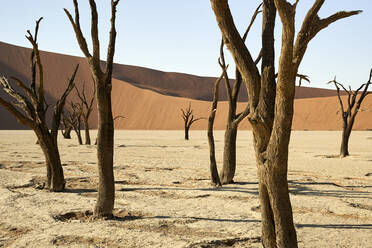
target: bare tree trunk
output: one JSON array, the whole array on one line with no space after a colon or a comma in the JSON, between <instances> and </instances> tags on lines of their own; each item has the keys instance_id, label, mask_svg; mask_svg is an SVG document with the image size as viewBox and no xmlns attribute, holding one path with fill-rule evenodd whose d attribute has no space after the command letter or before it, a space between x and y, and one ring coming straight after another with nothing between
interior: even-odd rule
<instances>
[{"instance_id":1,"label":"bare tree trunk","mask_svg":"<svg viewBox=\"0 0 372 248\"><path fill-rule=\"evenodd\" d=\"M221 182L219 176L217 166L215 155L215 144L214 140L213 129L216 111L217 111L219 92L219 85L224 75L227 68L225 65L225 67L221 66L222 70L222 74L221 75L216 81L214 87L214 95L212 103L211 111L210 115L208 119L208 128L207 133L209 146L210 156L210 170L212 183L216 185L217 186L221 186ZM223 41L221 41L220 51L221 50L223 49Z\"/></svg>"},{"instance_id":2,"label":"bare tree trunk","mask_svg":"<svg viewBox=\"0 0 372 248\"><path fill-rule=\"evenodd\" d=\"M81 102L80 105L81 105L81 109L84 122L85 134L85 144L87 145L91 145L91 142L89 128L89 118L91 113L93 109L93 104L95 97L96 89L96 85L94 81L94 90L91 96L90 101L88 101L85 90L85 81L84 83L81 91L75 86L76 91L79 98Z\"/></svg>"},{"instance_id":3,"label":"bare tree trunk","mask_svg":"<svg viewBox=\"0 0 372 248\"><path fill-rule=\"evenodd\" d=\"M340 152L340 156L343 157L349 156L348 146L350 134L351 134L351 129L348 128L347 120L347 116L346 118L343 118L343 125L342 138Z\"/></svg>"},{"instance_id":4,"label":"bare tree trunk","mask_svg":"<svg viewBox=\"0 0 372 248\"><path fill-rule=\"evenodd\" d=\"M111 104L111 88L105 87L101 89L97 88L96 95L98 110L98 121L99 121L97 141L98 169L99 174L98 195L95 211L98 215L111 217L114 205L115 193L113 168L114 142L114 127ZM102 79L98 79L101 81L96 82L97 87L104 84Z\"/></svg>"},{"instance_id":5,"label":"bare tree trunk","mask_svg":"<svg viewBox=\"0 0 372 248\"><path fill-rule=\"evenodd\" d=\"M208 120L208 133L207 131L208 139L210 154L210 170L212 183L216 185L217 186L221 186L220 178L219 178L216 160L215 155L215 146L213 132L213 125L216 111L211 110L213 111L211 115Z\"/></svg>"},{"instance_id":6,"label":"bare tree trunk","mask_svg":"<svg viewBox=\"0 0 372 248\"><path fill-rule=\"evenodd\" d=\"M70 126L68 127L64 130L61 130L62 132L63 137L66 139L71 139L71 135L72 127Z\"/></svg>"},{"instance_id":7,"label":"bare tree trunk","mask_svg":"<svg viewBox=\"0 0 372 248\"><path fill-rule=\"evenodd\" d=\"M225 131L224 146L223 163L223 167L221 173L221 183L224 184L228 184L233 182L233 179L235 175L236 165L236 146L237 130L238 126L237 126L230 122L231 123L228 123Z\"/></svg>"},{"instance_id":8,"label":"bare tree trunk","mask_svg":"<svg viewBox=\"0 0 372 248\"><path fill-rule=\"evenodd\" d=\"M184 133L185 131L185 138L184 136L185 140L189 140L189 127L185 126Z\"/></svg>"},{"instance_id":9,"label":"bare tree trunk","mask_svg":"<svg viewBox=\"0 0 372 248\"><path fill-rule=\"evenodd\" d=\"M36 132L39 142L40 147L41 147L45 157L47 172L47 178L46 182L47 188L54 192L59 192L65 190L65 181L59 153L58 148L53 141L51 136L47 130L40 128Z\"/></svg>"},{"instance_id":10,"label":"bare tree trunk","mask_svg":"<svg viewBox=\"0 0 372 248\"><path fill-rule=\"evenodd\" d=\"M82 145L83 144L81 134L81 130L74 128L74 130L77 136L79 145Z\"/></svg>"},{"instance_id":11,"label":"bare tree trunk","mask_svg":"<svg viewBox=\"0 0 372 248\"><path fill-rule=\"evenodd\" d=\"M84 118L84 122L85 134L85 144L87 145L91 145L91 141L89 129L89 123L87 118Z\"/></svg>"}]
</instances>

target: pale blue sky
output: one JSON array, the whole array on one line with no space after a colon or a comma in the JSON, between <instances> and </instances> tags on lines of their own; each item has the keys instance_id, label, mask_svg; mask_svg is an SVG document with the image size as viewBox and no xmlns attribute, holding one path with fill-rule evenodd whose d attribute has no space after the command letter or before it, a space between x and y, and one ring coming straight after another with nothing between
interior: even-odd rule
<instances>
[{"instance_id":1,"label":"pale blue sky","mask_svg":"<svg viewBox=\"0 0 372 248\"><path fill-rule=\"evenodd\" d=\"M133 1L121 0L118 6L117 21L117 27L118 35L115 62L118 63L142 66L165 71L181 72L204 76L219 76L220 70L217 64L218 49L221 36L208 0L137 0ZM311 43L300 68L300 73L309 75L312 82L311 87L327 87L326 82L330 80L336 75L339 81L356 87L367 80L369 71L372 66L372 0L327 0L320 13L321 17L325 17L339 10L363 10L362 14L339 21L321 32ZM40 49L60 53L82 56L71 27L63 11L64 6L73 12L72 0L17 0L9 1L2 0L0 20L0 41L22 46L30 47L24 36L27 29L33 29L35 20L42 16L45 17L40 28L39 45ZM236 24L242 33L245 29L252 14L260 1L256 0L229 0ZM109 0L97 0L100 17L100 38L103 55L105 55L109 27L110 9ZM259 52L260 42L260 25L261 19L259 16L247 40L248 47L254 56ZM80 7L81 23L88 40L89 36L90 11L87 0L79 0ZM296 20L299 27L305 13L314 0L301 0L298 7ZM278 56L280 49L280 23L278 17L277 22L276 42ZM227 60L233 65L231 57Z\"/></svg>"}]
</instances>

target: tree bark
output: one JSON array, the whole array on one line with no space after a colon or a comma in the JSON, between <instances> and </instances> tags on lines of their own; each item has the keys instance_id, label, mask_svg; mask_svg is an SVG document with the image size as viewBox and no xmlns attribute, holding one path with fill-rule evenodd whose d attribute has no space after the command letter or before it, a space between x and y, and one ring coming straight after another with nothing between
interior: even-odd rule
<instances>
[{"instance_id":1,"label":"tree bark","mask_svg":"<svg viewBox=\"0 0 372 248\"><path fill-rule=\"evenodd\" d=\"M349 156L349 154L348 145L351 132L351 130L349 130L345 127L344 126L342 134L342 138L340 152L340 156L343 157Z\"/></svg>"},{"instance_id":2,"label":"tree bark","mask_svg":"<svg viewBox=\"0 0 372 248\"><path fill-rule=\"evenodd\" d=\"M185 126L185 131L184 129L185 135L185 137L184 135L185 140L189 140L189 127Z\"/></svg>"},{"instance_id":3,"label":"tree bark","mask_svg":"<svg viewBox=\"0 0 372 248\"><path fill-rule=\"evenodd\" d=\"M224 184L228 184L233 182L233 179L235 175L236 165L236 146L237 130L238 126L230 122L227 126L225 131L224 142L223 164L223 167L221 173L221 183Z\"/></svg>"},{"instance_id":4,"label":"tree bark","mask_svg":"<svg viewBox=\"0 0 372 248\"><path fill-rule=\"evenodd\" d=\"M84 122L85 134L85 144L87 145L91 145L91 141L89 129L89 122L87 118L84 118Z\"/></svg>"},{"instance_id":5,"label":"tree bark","mask_svg":"<svg viewBox=\"0 0 372 248\"><path fill-rule=\"evenodd\" d=\"M98 113L98 119L99 123L98 128L97 145L98 167L99 178L98 191L98 197L94 213L99 216L110 217L114 206L115 193L113 168L114 142L114 129L111 104L111 87L101 87L105 85L111 86L111 80L108 85L103 78L99 78L96 82L97 87L96 94Z\"/></svg>"},{"instance_id":6,"label":"tree bark","mask_svg":"<svg viewBox=\"0 0 372 248\"><path fill-rule=\"evenodd\" d=\"M35 132L38 138L39 144L45 156L46 165L47 173L46 184L48 189L54 192L59 192L65 190L65 182L64 175L62 167L58 148L48 131L43 128L39 128Z\"/></svg>"},{"instance_id":7,"label":"tree bark","mask_svg":"<svg viewBox=\"0 0 372 248\"><path fill-rule=\"evenodd\" d=\"M222 74L221 75L216 81L214 87L214 95L212 103L211 111L210 115L208 119L208 127L207 132L210 156L210 166L211 180L214 185L218 186L218 187L222 185L219 177L216 160L215 155L215 144L214 140L213 129L216 111L217 111L218 104L219 90L219 85L224 75L227 68L226 66L221 66L222 70ZM224 49L223 48L223 39L221 42L220 50Z\"/></svg>"},{"instance_id":8,"label":"tree bark","mask_svg":"<svg viewBox=\"0 0 372 248\"><path fill-rule=\"evenodd\" d=\"M83 144L81 135L81 131L78 129L74 128L74 130L77 136L79 145L82 145Z\"/></svg>"},{"instance_id":9,"label":"tree bark","mask_svg":"<svg viewBox=\"0 0 372 248\"><path fill-rule=\"evenodd\" d=\"M65 128L64 132L62 129L62 134L65 139L71 139L71 135L72 127L70 126L66 128Z\"/></svg>"}]
</instances>

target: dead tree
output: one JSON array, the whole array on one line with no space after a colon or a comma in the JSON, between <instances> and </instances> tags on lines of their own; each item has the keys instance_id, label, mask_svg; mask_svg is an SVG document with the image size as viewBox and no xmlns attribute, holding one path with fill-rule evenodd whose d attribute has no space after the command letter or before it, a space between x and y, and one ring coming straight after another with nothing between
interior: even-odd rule
<instances>
[{"instance_id":1,"label":"dead tree","mask_svg":"<svg viewBox=\"0 0 372 248\"><path fill-rule=\"evenodd\" d=\"M190 102L188 108L184 110L181 107L182 117L184 121L185 139L185 140L189 140L189 130L192 124L197 121L205 118L194 118L193 110L191 108L191 104Z\"/></svg>"},{"instance_id":2,"label":"dead tree","mask_svg":"<svg viewBox=\"0 0 372 248\"><path fill-rule=\"evenodd\" d=\"M0 97L0 104L8 111L15 116L19 122L33 130L38 138L38 142L45 156L47 173L47 177L46 184L47 188L54 192L63 191L65 187L65 181L57 143L57 136L60 123L61 114L67 97L74 86L74 79L78 69L77 65L75 69L66 89L61 97L55 104L53 113L51 130L49 130L46 115L49 105L46 104L44 93L44 74L37 41L38 32L39 28L39 24L42 18L37 21L34 36L28 29L26 37L32 45L33 48L30 59L31 63L31 81L28 85L20 79L13 77L12 78L23 92L21 93L13 88L8 80L4 77L0 78L1 87L15 102L8 101Z\"/></svg>"},{"instance_id":3,"label":"dead tree","mask_svg":"<svg viewBox=\"0 0 372 248\"><path fill-rule=\"evenodd\" d=\"M223 162L223 167L221 173L221 179L216 171L215 171L217 167L215 159L213 129L214 116L217 109L218 95L218 88L215 87L220 84L217 80L214 89L214 97L212 105L212 110L208 124L208 134L210 150L210 166L212 181L215 185L227 184L233 182L236 168L236 140L238 127L240 123L249 113L249 104L244 111L240 113L236 113L238 96L242 83L242 78L238 69L236 67L235 74L236 78L232 88L230 82L227 71L227 67L225 60L223 48L224 48L224 42L222 38L220 49L220 56L218 62L222 70L222 76L225 80L225 86L228 98L228 106L229 106L227 118L227 122L225 132ZM242 38L244 42L258 14L261 13L260 8L263 4L260 4L255 11L247 28ZM260 52L255 62L256 65L261 59L262 53Z\"/></svg>"},{"instance_id":4,"label":"dead tree","mask_svg":"<svg viewBox=\"0 0 372 248\"><path fill-rule=\"evenodd\" d=\"M242 113L236 113L237 107L237 102L239 93L242 83L242 76L237 68L235 71L235 76L236 78L232 88L230 85L230 81L226 70L224 74L225 82L225 87L227 92L228 104L229 108L228 111L226 127L225 132L224 142L223 165L221 173L221 184L227 184L232 183L235 175L236 165L236 144L237 132L240 122L245 118L246 118L249 112L249 104ZM250 30L258 14L261 13L260 8L263 4L260 4L255 11L247 28L242 38L243 42L245 41ZM221 47L220 52L220 63L221 68L226 67L223 50ZM261 51L255 61L255 65L259 62L261 58Z\"/></svg>"},{"instance_id":5,"label":"dead tree","mask_svg":"<svg viewBox=\"0 0 372 248\"><path fill-rule=\"evenodd\" d=\"M71 139L71 132L73 128L68 122L64 115L64 113L62 113L61 120L62 127L61 132L64 138L67 139Z\"/></svg>"},{"instance_id":6,"label":"dead tree","mask_svg":"<svg viewBox=\"0 0 372 248\"><path fill-rule=\"evenodd\" d=\"M360 11L344 12L339 12L324 19L319 18L318 13L325 0L316 0L307 13L295 41L295 12L299 0L292 4L284 0L263 0L262 43L262 53L261 74L248 49L236 28L227 0L211 0L211 4L224 40L231 54L247 88L249 109L248 119L252 126L258 171L259 183L259 192L262 220L262 242L264 247L269 248L297 247L297 239L293 221L292 209L289 196L287 176L288 164L288 149L292 125L296 75L308 45L318 32L337 20L360 13ZM278 67L278 76L276 80L275 76L274 33L276 14L278 11L282 25L282 44Z\"/></svg>"},{"instance_id":7,"label":"dead tree","mask_svg":"<svg viewBox=\"0 0 372 248\"><path fill-rule=\"evenodd\" d=\"M114 142L114 126L112 114L111 97L113 61L115 51L116 35L116 29L115 25L116 17L116 11L119 0L111 0L111 25L109 37L109 42L107 52L106 64L103 71L101 67L100 52L100 47L98 35L98 16L96 4L94 0L89 0L91 12L91 31L93 54L90 53L86 40L81 30L78 4L77 0L73 0L75 12L75 19L65 8L64 10L73 27L79 45L90 67L93 79L95 83L98 114L97 154L98 160L99 181L98 186L98 197L94 212L95 217L112 217L112 211L114 207L115 195L114 175L113 168Z\"/></svg>"},{"instance_id":8,"label":"dead tree","mask_svg":"<svg viewBox=\"0 0 372 248\"><path fill-rule=\"evenodd\" d=\"M215 144L214 140L213 129L216 111L218 106L219 88L220 83L223 78L228 67L228 65L227 65L223 67L222 64L219 59L219 63L222 69L222 71L221 75L216 81L214 87L214 94L211 109L210 115L208 119L208 127L207 132L209 148L210 156L210 166L211 180L214 185L218 186L218 187L222 185L220 179L218 172L216 160L215 155ZM223 40L220 47L220 52L223 48Z\"/></svg>"},{"instance_id":9,"label":"dead tree","mask_svg":"<svg viewBox=\"0 0 372 248\"><path fill-rule=\"evenodd\" d=\"M356 91L352 91L350 86L348 90L343 84L336 81L336 77L335 79L329 82L334 84L336 88L340 106L343 124L343 128L341 145L340 152L340 157L344 157L349 156L348 144L350 136L356 116L360 109L362 102L367 95L371 93L367 91L370 84L371 84L372 72L371 68L368 81L360 86ZM346 109L340 95L340 86L347 94L347 107ZM363 91L359 94L360 90ZM357 101L358 95L359 99Z\"/></svg>"},{"instance_id":10,"label":"dead tree","mask_svg":"<svg viewBox=\"0 0 372 248\"><path fill-rule=\"evenodd\" d=\"M84 124L85 134L85 144L87 145L91 145L91 142L89 128L89 118L91 113L93 109L93 104L95 96L96 90L95 83L93 89L94 89L90 99L89 101L87 95L86 97L85 86L85 82L84 82L82 90L81 89L81 93L75 85L75 88L78 96L80 100L83 107L82 116Z\"/></svg>"},{"instance_id":11,"label":"dead tree","mask_svg":"<svg viewBox=\"0 0 372 248\"><path fill-rule=\"evenodd\" d=\"M81 145L83 144L82 140L81 131L81 126L82 120L81 122L82 117L83 107L81 103L75 103L71 102L70 105L70 109L72 110L64 110L68 113L67 114L63 114L63 118L66 123L67 121L67 125L73 129L77 136L79 145Z\"/></svg>"}]
</instances>

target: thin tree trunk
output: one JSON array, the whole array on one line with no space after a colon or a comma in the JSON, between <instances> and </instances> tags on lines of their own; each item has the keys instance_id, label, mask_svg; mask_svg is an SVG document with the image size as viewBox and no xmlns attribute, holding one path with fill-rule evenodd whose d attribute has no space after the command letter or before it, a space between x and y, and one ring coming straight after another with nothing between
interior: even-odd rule
<instances>
[{"instance_id":1,"label":"thin tree trunk","mask_svg":"<svg viewBox=\"0 0 372 248\"><path fill-rule=\"evenodd\" d=\"M223 161L223 166L221 174L221 183L224 184L228 184L233 182L234 174L235 176L236 164L236 144L237 130L238 126L233 124L234 123L228 123L228 124L225 131L224 148Z\"/></svg>"},{"instance_id":2,"label":"thin tree trunk","mask_svg":"<svg viewBox=\"0 0 372 248\"><path fill-rule=\"evenodd\" d=\"M344 157L349 156L349 152L348 147L349 140L352 128L350 128L350 122L348 126L347 122L348 121L344 119L343 123L343 127L342 138L340 150L340 157Z\"/></svg>"},{"instance_id":3,"label":"thin tree trunk","mask_svg":"<svg viewBox=\"0 0 372 248\"><path fill-rule=\"evenodd\" d=\"M212 112L208 120L208 129L207 136L208 134L208 139L210 154L210 170L212 183L216 185L217 186L221 186L221 182L218 174L217 165L215 155L215 146L213 132L213 127L216 109L212 110Z\"/></svg>"},{"instance_id":4,"label":"thin tree trunk","mask_svg":"<svg viewBox=\"0 0 372 248\"><path fill-rule=\"evenodd\" d=\"M75 132L77 136L79 145L82 145L83 144L81 135L81 131L77 129L74 129Z\"/></svg>"},{"instance_id":5,"label":"thin tree trunk","mask_svg":"<svg viewBox=\"0 0 372 248\"><path fill-rule=\"evenodd\" d=\"M87 145L91 145L91 142L89 128L89 123L87 118L84 118L85 135L85 144Z\"/></svg>"},{"instance_id":6,"label":"thin tree trunk","mask_svg":"<svg viewBox=\"0 0 372 248\"><path fill-rule=\"evenodd\" d=\"M216 111L217 111L218 102L219 90L219 85L222 79L227 68L225 67L224 67L221 75L217 80L214 87L214 96L213 98L211 111L210 115L208 119L208 129L207 133L209 146L210 156L210 170L212 183L213 183L217 186L221 186L221 182L218 173L217 165L215 155L215 145L213 133L213 129ZM221 49L223 49L223 40L221 43Z\"/></svg>"}]
</instances>

